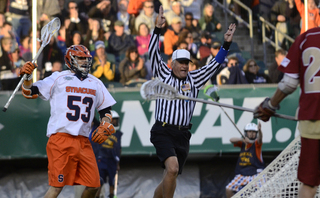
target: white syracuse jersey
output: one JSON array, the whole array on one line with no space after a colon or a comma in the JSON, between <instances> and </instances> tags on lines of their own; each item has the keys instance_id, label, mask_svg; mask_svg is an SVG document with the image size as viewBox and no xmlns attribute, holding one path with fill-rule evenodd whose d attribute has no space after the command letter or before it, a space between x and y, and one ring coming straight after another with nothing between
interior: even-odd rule
<instances>
[{"instance_id":1,"label":"white syracuse jersey","mask_svg":"<svg viewBox=\"0 0 320 198\"><path fill-rule=\"evenodd\" d=\"M41 94L40 97L44 100L50 100L51 114L47 128L47 137L58 132L67 133L76 136L80 135L88 137L91 129L91 124L95 115L95 108L99 111L115 104L116 102L110 94L102 82L91 74L88 74L88 76L85 80L81 81L69 70L59 72L54 72L52 75L33 84L37 86Z\"/></svg>"}]
</instances>

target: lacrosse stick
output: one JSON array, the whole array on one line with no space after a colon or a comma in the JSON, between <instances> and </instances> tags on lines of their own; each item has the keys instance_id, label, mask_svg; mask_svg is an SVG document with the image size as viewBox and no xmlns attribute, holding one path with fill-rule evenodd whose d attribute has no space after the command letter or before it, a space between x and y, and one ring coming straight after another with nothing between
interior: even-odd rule
<instances>
[{"instance_id":1,"label":"lacrosse stick","mask_svg":"<svg viewBox=\"0 0 320 198\"><path fill-rule=\"evenodd\" d=\"M116 171L115 180L114 193L114 198L117 198L117 194L118 182L118 171Z\"/></svg>"},{"instance_id":2,"label":"lacrosse stick","mask_svg":"<svg viewBox=\"0 0 320 198\"><path fill-rule=\"evenodd\" d=\"M47 24L41 29L41 39L36 39L40 42L42 42L41 46L32 61L34 64L40 54L43 50L46 45L50 42L51 38L55 32L57 32L60 28L61 22L60 24L60 19L56 17ZM23 76L14 90L12 94L5 105L3 109L3 110L5 113L10 104L16 93L19 89L24 81L27 77L27 74L24 74Z\"/></svg>"},{"instance_id":3,"label":"lacrosse stick","mask_svg":"<svg viewBox=\"0 0 320 198\"><path fill-rule=\"evenodd\" d=\"M178 93L178 91L173 87L169 85L164 83L160 80L156 78L157 79L150 80L146 82L141 86L140 93L142 97L146 100L162 99L171 100L180 99L185 100L189 100L202 103L215 105L234 109L239 110L250 112L254 113L254 110L248 108L237 106L221 103L216 102L212 101L184 96ZM296 121L296 118L289 116L275 113L273 116L290 120L292 120Z\"/></svg>"},{"instance_id":4,"label":"lacrosse stick","mask_svg":"<svg viewBox=\"0 0 320 198\"><path fill-rule=\"evenodd\" d=\"M211 99L216 102L219 102L220 97L219 97L217 93L218 89L219 88L214 85L208 85L204 90L204 94ZM236 125L234 122L223 108L223 107L220 106L221 109L229 119L240 134L241 135L244 140L245 138L245 137L240 130Z\"/></svg>"}]
</instances>

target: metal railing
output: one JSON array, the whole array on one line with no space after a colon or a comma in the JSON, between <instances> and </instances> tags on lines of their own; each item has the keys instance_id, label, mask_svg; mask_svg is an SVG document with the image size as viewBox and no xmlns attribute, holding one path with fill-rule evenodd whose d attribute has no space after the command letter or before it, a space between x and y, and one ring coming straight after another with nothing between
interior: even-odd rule
<instances>
[{"instance_id":1,"label":"metal railing","mask_svg":"<svg viewBox=\"0 0 320 198\"><path fill-rule=\"evenodd\" d=\"M282 34L289 42L293 43L294 39L281 31L278 29L268 21L264 19L264 18L260 16L259 19L260 20L262 24L261 29L262 27L262 37L264 56L264 63L268 62L267 61L266 42L267 44L267 42L277 50L280 48L282 49L279 43L278 37L278 33ZM225 18L225 27L228 27L228 14L232 16L240 23L244 24L249 30L249 34L251 45L251 57L254 57L253 33L253 29L252 12L251 8L250 8L245 5L239 0L232 0L234 1L232 2L237 4L248 12L249 22L250 23L247 22L239 16L237 15L229 9L226 0L223 0L223 6L218 0L214 0L215 5L216 5L223 9ZM269 38L266 35L266 30L267 26L272 29L275 33L275 41L273 41Z\"/></svg>"},{"instance_id":2,"label":"metal railing","mask_svg":"<svg viewBox=\"0 0 320 198\"><path fill-rule=\"evenodd\" d=\"M278 29L273 25L262 17L260 16L259 20L262 22L262 39L264 54L264 62L266 63L267 59L266 61L267 54L266 49L266 42L267 42L272 45L275 49L276 50L281 49L283 48L279 45L278 34L278 33L282 34L289 42L293 43L294 41L294 39L286 34L287 33L284 33ZM267 26L273 30L274 30L275 37L275 41L273 41L269 38L266 35L266 26Z\"/></svg>"},{"instance_id":3,"label":"metal railing","mask_svg":"<svg viewBox=\"0 0 320 198\"><path fill-rule=\"evenodd\" d=\"M244 4L239 0L233 0L234 3L238 3L237 4L248 12L249 19L249 23L244 20L229 9L226 0L223 0L223 6L218 0L214 0L214 3L218 6L223 9L225 18L225 25L226 29L229 25L228 22L228 14L234 17L238 22L243 24L249 29L249 33L251 44L251 57L254 57L254 53L253 38L253 33L252 10Z\"/></svg>"}]
</instances>

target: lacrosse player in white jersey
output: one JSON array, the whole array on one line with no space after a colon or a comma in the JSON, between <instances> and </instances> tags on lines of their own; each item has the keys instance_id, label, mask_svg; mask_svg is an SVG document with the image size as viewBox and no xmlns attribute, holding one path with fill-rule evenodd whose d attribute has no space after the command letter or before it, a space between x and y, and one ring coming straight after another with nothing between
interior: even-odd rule
<instances>
[{"instance_id":1,"label":"lacrosse player in white jersey","mask_svg":"<svg viewBox=\"0 0 320 198\"><path fill-rule=\"evenodd\" d=\"M24 96L29 99L34 99L39 97L44 100L50 100L51 114L47 129L47 136L49 137L47 145L48 167L48 177L50 187L44 197L46 198L57 197L65 185L83 185L87 188L83 191L82 197L94 197L97 190L100 185L100 179L95 157L88 136L95 142L102 143L115 131L113 125L111 124L112 118L110 110L112 105L116 103L104 85L100 80L88 73L92 64L92 57L87 48L81 45L73 45L66 50L65 61L67 66L70 70L60 72L56 72L44 79L32 84L31 75L34 69L37 65L30 62L25 63L21 70L21 75L27 74L27 78L22 85L22 92ZM90 135L91 124L95 113L96 108L100 115L100 126Z\"/></svg>"}]
</instances>

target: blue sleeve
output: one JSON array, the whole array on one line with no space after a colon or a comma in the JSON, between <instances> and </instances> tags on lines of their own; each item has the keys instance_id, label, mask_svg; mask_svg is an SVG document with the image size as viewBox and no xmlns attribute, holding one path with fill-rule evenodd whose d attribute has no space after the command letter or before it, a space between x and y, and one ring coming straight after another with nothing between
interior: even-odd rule
<instances>
[{"instance_id":1,"label":"blue sleeve","mask_svg":"<svg viewBox=\"0 0 320 198\"><path fill-rule=\"evenodd\" d=\"M226 55L227 57L228 51L229 50L226 50L222 47L221 47L218 53L215 58L218 63L220 64L224 62Z\"/></svg>"},{"instance_id":2,"label":"blue sleeve","mask_svg":"<svg viewBox=\"0 0 320 198\"><path fill-rule=\"evenodd\" d=\"M89 135L89 139L91 143L92 141L92 136L91 138L92 134L93 130L92 130Z\"/></svg>"},{"instance_id":3,"label":"blue sleeve","mask_svg":"<svg viewBox=\"0 0 320 198\"><path fill-rule=\"evenodd\" d=\"M96 129L98 126L94 125L92 128L92 129L89 135L89 139L92 143L92 134Z\"/></svg>"}]
</instances>

